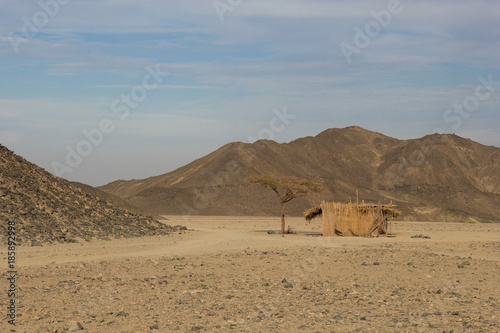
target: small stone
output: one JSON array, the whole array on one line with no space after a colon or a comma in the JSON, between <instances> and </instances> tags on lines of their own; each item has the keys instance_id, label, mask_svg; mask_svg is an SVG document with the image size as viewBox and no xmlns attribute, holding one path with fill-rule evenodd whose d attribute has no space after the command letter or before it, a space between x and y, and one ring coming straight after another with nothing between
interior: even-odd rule
<instances>
[{"instance_id":1,"label":"small stone","mask_svg":"<svg viewBox=\"0 0 500 333\"><path fill-rule=\"evenodd\" d=\"M150 330L159 330L159 325L157 324L150 326Z\"/></svg>"},{"instance_id":2,"label":"small stone","mask_svg":"<svg viewBox=\"0 0 500 333\"><path fill-rule=\"evenodd\" d=\"M199 331L203 329L203 326L193 326L191 329L191 331Z\"/></svg>"},{"instance_id":3,"label":"small stone","mask_svg":"<svg viewBox=\"0 0 500 333\"><path fill-rule=\"evenodd\" d=\"M71 333L72 332L83 330L83 328L82 324L78 322L75 322L71 324L68 329Z\"/></svg>"},{"instance_id":4,"label":"small stone","mask_svg":"<svg viewBox=\"0 0 500 333\"><path fill-rule=\"evenodd\" d=\"M284 283L288 283L289 282L285 279L287 278L282 278L284 279L280 282Z\"/></svg>"},{"instance_id":5,"label":"small stone","mask_svg":"<svg viewBox=\"0 0 500 333\"><path fill-rule=\"evenodd\" d=\"M420 235L414 235L410 237L413 238L417 238L428 239L432 238L429 236L425 236L422 234L418 234Z\"/></svg>"},{"instance_id":6,"label":"small stone","mask_svg":"<svg viewBox=\"0 0 500 333\"><path fill-rule=\"evenodd\" d=\"M464 261L458 264L457 265L458 268L465 268L465 266L469 266L470 264L470 262L468 261Z\"/></svg>"},{"instance_id":7,"label":"small stone","mask_svg":"<svg viewBox=\"0 0 500 333\"><path fill-rule=\"evenodd\" d=\"M286 283L288 284L285 284L284 288L293 288L293 285L290 283Z\"/></svg>"},{"instance_id":8,"label":"small stone","mask_svg":"<svg viewBox=\"0 0 500 333\"><path fill-rule=\"evenodd\" d=\"M380 263L378 262L374 262L373 265L380 265Z\"/></svg>"}]
</instances>

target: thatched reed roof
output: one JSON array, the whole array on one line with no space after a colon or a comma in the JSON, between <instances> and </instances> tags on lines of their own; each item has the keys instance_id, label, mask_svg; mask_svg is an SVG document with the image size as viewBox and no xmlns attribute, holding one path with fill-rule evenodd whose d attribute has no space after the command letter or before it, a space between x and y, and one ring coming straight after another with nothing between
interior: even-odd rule
<instances>
[{"instance_id":1,"label":"thatched reed roof","mask_svg":"<svg viewBox=\"0 0 500 333\"><path fill-rule=\"evenodd\" d=\"M322 214L322 206L320 205L321 206L314 207L305 211L304 214L304 218L305 218L307 222L311 222L311 220L318 216Z\"/></svg>"},{"instance_id":2,"label":"thatched reed roof","mask_svg":"<svg viewBox=\"0 0 500 333\"><path fill-rule=\"evenodd\" d=\"M363 211L367 211L365 210L372 209L381 208L382 213L387 216L389 216L393 218L397 218L400 214L400 211L396 209L396 205L390 204L385 204L387 205L381 204L361 204L357 206Z\"/></svg>"},{"instance_id":3,"label":"thatched reed roof","mask_svg":"<svg viewBox=\"0 0 500 333\"><path fill-rule=\"evenodd\" d=\"M369 210L380 208L383 214L391 217L396 219L400 215L400 211L396 209L396 205L390 204L379 204L363 203L356 206L361 210L361 212L365 213ZM310 221L318 216L322 215L322 206L321 205L314 207L305 211L304 216L307 222L312 222Z\"/></svg>"}]
</instances>

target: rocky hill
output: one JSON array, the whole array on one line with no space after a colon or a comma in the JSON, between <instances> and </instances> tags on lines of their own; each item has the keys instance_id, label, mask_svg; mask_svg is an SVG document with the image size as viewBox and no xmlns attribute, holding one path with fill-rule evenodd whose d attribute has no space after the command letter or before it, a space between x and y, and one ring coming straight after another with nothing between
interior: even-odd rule
<instances>
[{"instance_id":1,"label":"rocky hill","mask_svg":"<svg viewBox=\"0 0 500 333\"><path fill-rule=\"evenodd\" d=\"M129 204L120 204L121 200L109 194L100 195L101 191L82 184L74 184L54 176L0 145L0 239L5 240L7 233L7 225L9 221L16 221L16 233L18 244L40 244L46 242L75 242L78 238L88 240L93 238L106 239L110 237L125 237L164 234L178 230L180 227L172 227L161 223L152 217L139 214L138 209Z\"/></svg>"},{"instance_id":2,"label":"rocky hill","mask_svg":"<svg viewBox=\"0 0 500 333\"><path fill-rule=\"evenodd\" d=\"M105 191L121 197L128 202L154 214L259 215L279 215L279 207L277 199L272 191L244 182L245 178L252 175L269 174L316 178L326 189L319 194L291 201L286 208L289 215L301 215L304 210L325 200L345 201L354 200L357 188L361 199L376 202L394 202L403 211L403 218L411 220L464 221L500 221L500 148L484 145L453 135L440 135L436 134L413 140L400 140L357 127L349 127L342 129L329 129L313 137L301 138L291 142L280 144L273 141L263 140L250 144L238 142L229 144L185 166L166 174L145 179L128 181L118 180L100 188Z\"/></svg>"}]
</instances>

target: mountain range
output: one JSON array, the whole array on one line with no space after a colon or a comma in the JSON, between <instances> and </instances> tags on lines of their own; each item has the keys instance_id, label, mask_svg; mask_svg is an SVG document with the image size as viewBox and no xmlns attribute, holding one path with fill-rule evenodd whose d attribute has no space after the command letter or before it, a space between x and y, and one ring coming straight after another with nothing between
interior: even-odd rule
<instances>
[{"instance_id":1,"label":"mountain range","mask_svg":"<svg viewBox=\"0 0 500 333\"><path fill-rule=\"evenodd\" d=\"M358 189L359 200L396 204L402 212L402 218L408 220L449 221L500 221L500 148L481 144L453 134L433 134L418 139L400 140L358 127L338 128L329 129L313 137L303 137L285 144L263 139L254 143L233 142L174 171L145 179L131 180L118 180L98 188L152 214L195 215L279 215L280 208L278 198L268 189L247 183L245 179L250 176L268 174L279 176L292 176L315 179L324 188L323 192L293 200L287 206L287 215L302 215L303 211L324 201L355 202Z\"/></svg>"}]
</instances>

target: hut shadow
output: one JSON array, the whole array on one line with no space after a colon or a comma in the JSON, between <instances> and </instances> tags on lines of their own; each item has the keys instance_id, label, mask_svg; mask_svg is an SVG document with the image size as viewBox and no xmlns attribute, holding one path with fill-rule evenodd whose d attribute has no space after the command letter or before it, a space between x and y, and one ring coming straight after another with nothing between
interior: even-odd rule
<instances>
[{"instance_id":1,"label":"hut shadow","mask_svg":"<svg viewBox=\"0 0 500 333\"><path fill-rule=\"evenodd\" d=\"M305 232L303 233L305 236L314 237L321 237L323 236L322 232Z\"/></svg>"},{"instance_id":2,"label":"hut shadow","mask_svg":"<svg viewBox=\"0 0 500 333\"><path fill-rule=\"evenodd\" d=\"M322 236L322 232L302 231L300 231L294 230L293 233L284 234L287 235L298 235L314 237L318 237ZM255 230L252 232L261 233L274 234L281 235L280 232L280 230L274 230L266 229L264 230Z\"/></svg>"}]
</instances>

